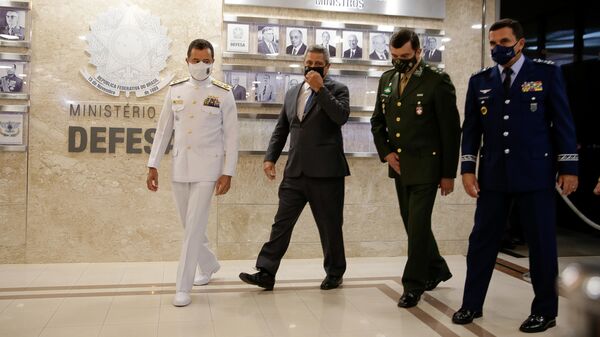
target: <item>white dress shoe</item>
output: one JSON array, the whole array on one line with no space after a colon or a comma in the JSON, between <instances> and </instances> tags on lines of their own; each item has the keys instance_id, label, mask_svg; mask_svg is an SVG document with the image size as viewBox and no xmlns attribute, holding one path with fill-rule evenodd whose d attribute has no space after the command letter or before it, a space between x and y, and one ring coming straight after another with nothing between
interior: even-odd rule
<instances>
[{"instance_id":1,"label":"white dress shoe","mask_svg":"<svg viewBox=\"0 0 600 337\"><path fill-rule=\"evenodd\" d=\"M177 307L183 307L189 305L191 302L191 297L189 293L185 292L176 292L175 296L174 296L172 304Z\"/></svg>"},{"instance_id":2,"label":"white dress shoe","mask_svg":"<svg viewBox=\"0 0 600 337\"><path fill-rule=\"evenodd\" d=\"M213 274L217 272L220 268L219 266L217 269L213 271L206 274L205 273L201 273L197 275L196 276L193 283L196 286L200 286L207 285L210 281Z\"/></svg>"}]
</instances>

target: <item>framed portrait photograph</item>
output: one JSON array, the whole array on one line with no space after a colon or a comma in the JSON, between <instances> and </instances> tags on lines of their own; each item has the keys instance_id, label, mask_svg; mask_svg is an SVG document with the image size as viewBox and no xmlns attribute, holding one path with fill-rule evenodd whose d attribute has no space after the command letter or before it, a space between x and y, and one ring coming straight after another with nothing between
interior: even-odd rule
<instances>
[{"instance_id":1,"label":"framed portrait photograph","mask_svg":"<svg viewBox=\"0 0 600 337\"><path fill-rule=\"evenodd\" d=\"M442 43L442 37L440 36L424 35L422 43L423 49L423 57L424 61L432 63L438 63L442 62L443 53L444 47Z\"/></svg>"},{"instance_id":2,"label":"framed portrait photograph","mask_svg":"<svg viewBox=\"0 0 600 337\"><path fill-rule=\"evenodd\" d=\"M247 90L248 86L247 84L248 74L244 72L226 72L226 80L232 87L232 92L236 101L247 101L249 96L249 91Z\"/></svg>"},{"instance_id":3,"label":"framed portrait photograph","mask_svg":"<svg viewBox=\"0 0 600 337\"><path fill-rule=\"evenodd\" d=\"M343 58L356 59L363 59L363 32L359 31L342 31L343 49Z\"/></svg>"},{"instance_id":4,"label":"framed portrait photograph","mask_svg":"<svg viewBox=\"0 0 600 337\"><path fill-rule=\"evenodd\" d=\"M279 54L279 27L271 25L257 25L257 36L257 52L260 54L275 55Z\"/></svg>"},{"instance_id":5,"label":"framed portrait photograph","mask_svg":"<svg viewBox=\"0 0 600 337\"><path fill-rule=\"evenodd\" d=\"M25 70L26 64L21 62L16 62L10 61L0 60L0 93L9 94L17 94L21 93L26 92L25 87L25 79L27 75Z\"/></svg>"},{"instance_id":6,"label":"framed portrait photograph","mask_svg":"<svg viewBox=\"0 0 600 337\"><path fill-rule=\"evenodd\" d=\"M299 56L303 56L307 49L308 29L299 27L286 27L286 46L285 53L288 55Z\"/></svg>"},{"instance_id":7,"label":"framed portrait photograph","mask_svg":"<svg viewBox=\"0 0 600 337\"><path fill-rule=\"evenodd\" d=\"M389 47L390 33L372 32L369 35L369 60L378 60L382 61L391 60L391 57L389 51Z\"/></svg>"},{"instance_id":8,"label":"framed portrait photograph","mask_svg":"<svg viewBox=\"0 0 600 337\"><path fill-rule=\"evenodd\" d=\"M19 113L6 113L2 112L0 115L0 145L24 145L25 119L23 114Z\"/></svg>"},{"instance_id":9,"label":"framed portrait photograph","mask_svg":"<svg viewBox=\"0 0 600 337\"><path fill-rule=\"evenodd\" d=\"M324 47L328 52L330 57L338 57L337 47L339 40L338 32L336 30L328 29L315 29L315 43Z\"/></svg>"},{"instance_id":10,"label":"framed portrait photograph","mask_svg":"<svg viewBox=\"0 0 600 337\"><path fill-rule=\"evenodd\" d=\"M277 81L275 73L257 73L253 82L254 100L256 102L276 102L277 96Z\"/></svg>"},{"instance_id":11,"label":"framed portrait photograph","mask_svg":"<svg viewBox=\"0 0 600 337\"><path fill-rule=\"evenodd\" d=\"M297 85L298 85L302 84L305 79L306 78L302 75L290 74L285 76L284 91L286 92Z\"/></svg>"},{"instance_id":12,"label":"framed portrait photograph","mask_svg":"<svg viewBox=\"0 0 600 337\"><path fill-rule=\"evenodd\" d=\"M26 19L27 11L20 9L12 8L0 7L0 39L4 40L15 41L24 41L28 33Z\"/></svg>"},{"instance_id":13,"label":"framed portrait photograph","mask_svg":"<svg viewBox=\"0 0 600 337\"><path fill-rule=\"evenodd\" d=\"M227 23L227 43L226 50L229 52L240 52L249 53L249 39L250 25L246 24Z\"/></svg>"}]
</instances>

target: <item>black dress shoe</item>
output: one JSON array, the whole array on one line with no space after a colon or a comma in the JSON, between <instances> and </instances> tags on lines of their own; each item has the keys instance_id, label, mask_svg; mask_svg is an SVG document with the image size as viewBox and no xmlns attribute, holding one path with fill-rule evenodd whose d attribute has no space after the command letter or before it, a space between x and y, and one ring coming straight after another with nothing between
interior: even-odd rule
<instances>
[{"instance_id":1,"label":"black dress shoe","mask_svg":"<svg viewBox=\"0 0 600 337\"><path fill-rule=\"evenodd\" d=\"M324 290L328 290L338 288L343 282L343 278L341 277L331 276L327 275L323 281L320 286L320 289Z\"/></svg>"},{"instance_id":2,"label":"black dress shoe","mask_svg":"<svg viewBox=\"0 0 600 337\"><path fill-rule=\"evenodd\" d=\"M246 283L258 286L267 290L272 290L274 286L275 280L274 276L264 271L260 271L254 274L242 273L239 274L239 278Z\"/></svg>"},{"instance_id":3,"label":"black dress shoe","mask_svg":"<svg viewBox=\"0 0 600 337\"><path fill-rule=\"evenodd\" d=\"M556 321L555 317L531 314L522 324L519 330L523 332L529 333L542 332L548 329L548 328L556 326Z\"/></svg>"},{"instance_id":4,"label":"black dress shoe","mask_svg":"<svg viewBox=\"0 0 600 337\"><path fill-rule=\"evenodd\" d=\"M399 298L398 307L408 308L416 306L420 299L421 295L411 292L404 292L400 299Z\"/></svg>"},{"instance_id":5,"label":"black dress shoe","mask_svg":"<svg viewBox=\"0 0 600 337\"><path fill-rule=\"evenodd\" d=\"M448 273L438 277L437 279L429 281L427 281L425 285L425 289L426 291L430 291L436 288L439 284L439 283L444 282L448 280L452 277L452 275L449 271Z\"/></svg>"},{"instance_id":6,"label":"black dress shoe","mask_svg":"<svg viewBox=\"0 0 600 337\"><path fill-rule=\"evenodd\" d=\"M483 316L481 311L474 311L467 309L461 308L456 312L454 313L452 318L452 322L456 324L467 324L472 322L474 318L478 318Z\"/></svg>"}]
</instances>

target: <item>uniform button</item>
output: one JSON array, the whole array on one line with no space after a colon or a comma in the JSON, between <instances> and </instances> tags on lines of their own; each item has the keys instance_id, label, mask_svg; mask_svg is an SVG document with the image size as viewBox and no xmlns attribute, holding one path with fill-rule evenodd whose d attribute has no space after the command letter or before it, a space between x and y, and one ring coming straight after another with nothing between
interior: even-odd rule
<instances>
[{"instance_id":1,"label":"uniform button","mask_svg":"<svg viewBox=\"0 0 600 337\"><path fill-rule=\"evenodd\" d=\"M536 97L532 97L531 100L534 100L532 101L536 100Z\"/></svg>"},{"instance_id":2,"label":"uniform button","mask_svg":"<svg viewBox=\"0 0 600 337\"><path fill-rule=\"evenodd\" d=\"M508 100L505 100L505 104L509 104L510 103L510 99L506 99Z\"/></svg>"},{"instance_id":3,"label":"uniform button","mask_svg":"<svg viewBox=\"0 0 600 337\"><path fill-rule=\"evenodd\" d=\"M400 137L400 133L396 133L396 137L399 138Z\"/></svg>"},{"instance_id":4,"label":"uniform button","mask_svg":"<svg viewBox=\"0 0 600 337\"><path fill-rule=\"evenodd\" d=\"M433 153L432 151L432 155L434 155L434 156L438 154L434 151Z\"/></svg>"},{"instance_id":5,"label":"uniform button","mask_svg":"<svg viewBox=\"0 0 600 337\"><path fill-rule=\"evenodd\" d=\"M190 128L188 131L188 134L192 134L192 130Z\"/></svg>"},{"instance_id":6,"label":"uniform button","mask_svg":"<svg viewBox=\"0 0 600 337\"><path fill-rule=\"evenodd\" d=\"M548 153L545 153L544 156L547 157L548 155Z\"/></svg>"},{"instance_id":7,"label":"uniform button","mask_svg":"<svg viewBox=\"0 0 600 337\"><path fill-rule=\"evenodd\" d=\"M397 148L397 152L400 153L403 151L399 148L398 150Z\"/></svg>"},{"instance_id":8,"label":"uniform button","mask_svg":"<svg viewBox=\"0 0 600 337\"><path fill-rule=\"evenodd\" d=\"M400 122L401 118L399 117L397 117L396 120L398 122Z\"/></svg>"},{"instance_id":9,"label":"uniform button","mask_svg":"<svg viewBox=\"0 0 600 337\"><path fill-rule=\"evenodd\" d=\"M504 120L508 120L509 118L509 116L508 115L504 115L503 118Z\"/></svg>"},{"instance_id":10,"label":"uniform button","mask_svg":"<svg viewBox=\"0 0 600 337\"><path fill-rule=\"evenodd\" d=\"M417 105L421 105L421 101L419 101L418 100Z\"/></svg>"},{"instance_id":11,"label":"uniform button","mask_svg":"<svg viewBox=\"0 0 600 337\"><path fill-rule=\"evenodd\" d=\"M397 106L400 107L401 106L401 102L397 102Z\"/></svg>"},{"instance_id":12,"label":"uniform button","mask_svg":"<svg viewBox=\"0 0 600 337\"><path fill-rule=\"evenodd\" d=\"M191 150L191 146L187 146L187 149L190 150Z\"/></svg>"},{"instance_id":13,"label":"uniform button","mask_svg":"<svg viewBox=\"0 0 600 337\"><path fill-rule=\"evenodd\" d=\"M190 115L189 118L193 119L194 117L194 115Z\"/></svg>"},{"instance_id":14,"label":"uniform button","mask_svg":"<svg viewBox=\"0 0 600 337\"><path fill-rule=\"evenodd\" d=\"M510 149L505 149L504 152L505 154L509 154L510 153Z\"/></svg>"},{"instance_id":15,"label":"uniform button","mask_svg":"<svg viewBox=\"0 0 600 337\"><path fill-rule=\"evenodd\" d=\"M196 104L197 102L195 100L191 103L193 104Z\"/></svg>"},{"instance_id":16,"label":"uniform button","mask_svg":"<svg viewBox=\"0 0 600 337\"><path fill-rule=\"evenodd\" d=\"M482 105L485 104L485 101L482 100L481 103Z\"/></svg>"},{"instance_id":17,"label":"uniform button","mask_svg":"<svg viewBox=\"0 0 600 337\"><path fill-rule=\"evenodd\" d=\"M503 131L503 136L505 137L509 135L509 132L505 131L504 133Z\"/></svg>"}]
</instances>

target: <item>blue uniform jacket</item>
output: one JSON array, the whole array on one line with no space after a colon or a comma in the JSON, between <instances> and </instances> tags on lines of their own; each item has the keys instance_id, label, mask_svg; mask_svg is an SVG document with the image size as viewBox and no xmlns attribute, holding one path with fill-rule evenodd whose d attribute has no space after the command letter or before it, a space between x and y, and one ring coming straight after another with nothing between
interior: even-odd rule
<instances>
[{"instance_id":1,"label":"blue uniform jacket","mask_svg":"<svg viewBox=\"0 0 600 337\"><path fill-rule=\"evenodd\" d=\"M556 173L576 175L578 158L574 125L569 108L561 71L558 67L546 61L525 59L524 63L513 83L508 96L504 96L501 75L497 66L485 69L475 74L470 78L465 106L465 118L463 126L461 173L475 173L478 156L479 158L478 180L481 189L505 192L525 192L555 187Z\"/></svg>"}]
</instances>

